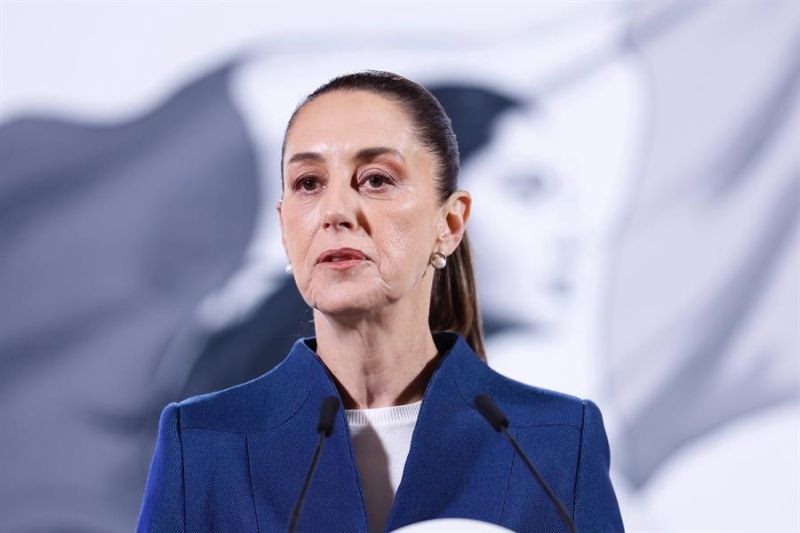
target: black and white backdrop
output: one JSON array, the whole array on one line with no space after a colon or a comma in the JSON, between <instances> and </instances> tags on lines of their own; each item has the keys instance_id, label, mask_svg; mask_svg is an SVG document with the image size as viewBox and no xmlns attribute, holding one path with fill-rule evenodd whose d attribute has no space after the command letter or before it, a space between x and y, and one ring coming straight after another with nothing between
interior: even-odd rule
<instances>
[{"instance_id":1,"label":"black and white backdrop","mask_svg":"<svg viewBox=\"0 0 800 533\"><path fill-rule=\"evenodd\" d=\"M793 1L525 2L356 3L208 2L3 2L0 14L0 531L130 531L135 523L161 407L170 401L242 382L271 369L298 336L314 334L310 313L287 274L274 205L280 194L279 154L285 121L304 94L339 73L370 68L395 71L423 83L439 97L452 118L462 152L461 186L474 196L469 232L474 249L490 365L516 380L593 399L603 410L612 450L612 473L627 528L632 531L795 531L800 529L800 116L800 9Z\"/></svg>"}]
</instances>

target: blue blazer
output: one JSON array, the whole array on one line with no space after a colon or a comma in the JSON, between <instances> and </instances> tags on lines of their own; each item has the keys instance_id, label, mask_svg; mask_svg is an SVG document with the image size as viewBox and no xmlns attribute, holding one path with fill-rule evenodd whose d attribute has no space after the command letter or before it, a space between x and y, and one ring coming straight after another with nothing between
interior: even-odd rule
<instances>
[{"instance_id":1,"label":"blue blazer","mask_svg":"<svg viewBox=\"0 0 800 533\"><path fill-rule=\"evenodd\" d=\"M502 435L494 431L473 406L476 394L488 394L509 417L511 431L571 515L580 533L623 531L623 523L609 476L609 448L600 411L593 402L522 384L497 373L481 361L461 335L450 331L433 334L442 357L426 388L401 481L385 527L387 531L424 520L451 517L470 518L498 524L515 531L566 532L556 509ZM298 338L287 357L267 374L241 385L168 405L161 414L159 432L139 517L139 532L262 532L285 531L317 442L316 426L323 397L339 394L329 372L315 352L316 337ZM298 531L367 532L366 513L348 425L340 409L332 435L327 439L307 496Z\"/></svg>"}]
</instances>

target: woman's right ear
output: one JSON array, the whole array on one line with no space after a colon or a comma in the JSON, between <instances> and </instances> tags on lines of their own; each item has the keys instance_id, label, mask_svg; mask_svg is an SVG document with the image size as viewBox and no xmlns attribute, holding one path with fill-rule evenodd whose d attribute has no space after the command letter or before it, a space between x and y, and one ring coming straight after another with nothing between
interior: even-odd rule
<instances>
[{"instance_id":1,"label":"woman's right ear","mask_svg":"<svg viewBox=\"0 0 800 533\"><path fill-rule=\"evenodd\" d=\"M281 239L285 252L288 258L288 250L286 244L286 239L284 234L283 223L281 213L282 203L279 199L276 204L276 210L278 214L279 225L280 229Z\"/></svg>"}]
</instances>

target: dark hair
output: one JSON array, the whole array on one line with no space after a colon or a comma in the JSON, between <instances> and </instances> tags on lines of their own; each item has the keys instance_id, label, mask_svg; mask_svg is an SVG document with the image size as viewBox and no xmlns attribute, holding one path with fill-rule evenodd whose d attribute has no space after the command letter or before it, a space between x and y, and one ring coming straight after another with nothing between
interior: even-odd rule
<instances>
[{"instance_id":1,"label":"dark hair","mask_svg":"<svg viewBox=\"0 0 800 533\"><path fill-rule=\"evenodd\" d=\"M451 121L439 101L424 87L406 78L390 72L369 70L337 77L318 88L303 100L293 113L286 128L281 155L281 175L283 181L283 163L288 133L298 114L308 103L323 94L338 90L351 91L364 91L378 94L399 103L412 120L418 140L431 151L438 161L438 172L435 178L439 204L443 202L457 189L460 160L459 151ZM463 335L471 347L482 360L486 361L482 323L478 305L474 269L466 230L459 245L447 261L445 269L435 269L429 313L429 326L432 332L445 331L454 331Z\"/></svg>"}]
</instances>

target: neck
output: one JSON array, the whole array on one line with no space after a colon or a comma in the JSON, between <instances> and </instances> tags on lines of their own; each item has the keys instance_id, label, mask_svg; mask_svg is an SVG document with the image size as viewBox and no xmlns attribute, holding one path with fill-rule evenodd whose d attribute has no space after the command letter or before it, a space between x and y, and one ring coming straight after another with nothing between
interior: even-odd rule
<instances>
[{"instance_id":1,"label":"neck","mask_svg":"<svg viewBox=\"0 0 800 533\"><path fill-rule=\"evenodd\" d=\"M421 400L428 381L435 367L438 353L428 323L428 314L409 309L408 313L396 312L373 313L368 317L355 318L349 315L346 319L324 314L315 309L314 316L317 344L317 353L334 377L346 409L358 409L384 407L406 404Z\"/></svg>"}]
</instances>

